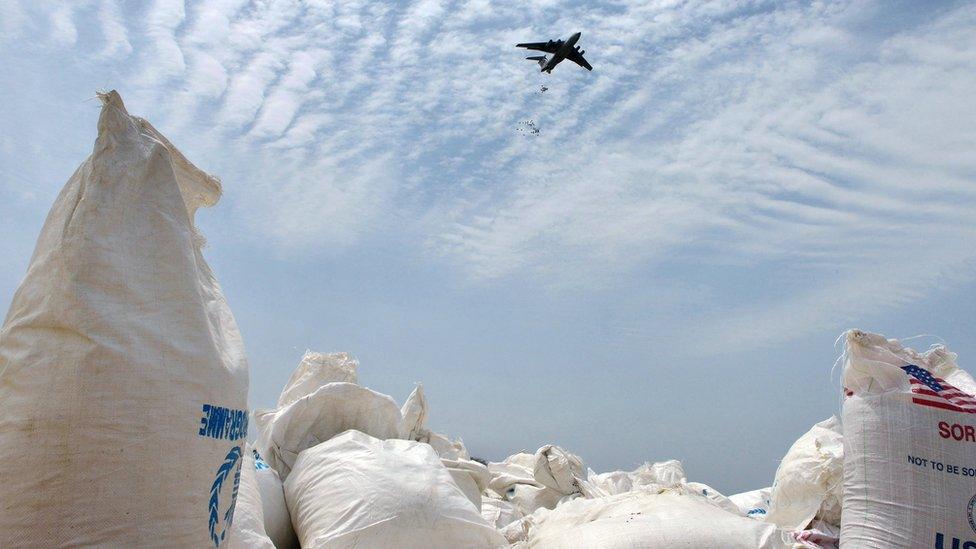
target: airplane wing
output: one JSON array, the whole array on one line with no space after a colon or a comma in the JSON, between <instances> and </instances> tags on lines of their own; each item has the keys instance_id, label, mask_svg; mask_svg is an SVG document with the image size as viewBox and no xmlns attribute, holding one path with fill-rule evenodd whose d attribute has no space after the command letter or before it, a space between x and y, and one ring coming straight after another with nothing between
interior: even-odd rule
<instances>
[{"instance_id":1,"label":"airplane wing","mask_svg":"<svg viewBox=\"0 0 976 549\"><path fill-rule=\"evenodd\" d=\"M578 51L572 53L566 58L568 59L589 71L592 71L592 67L583 57Z\"/></svg>"},{"instance_id":2,"label":"airplane wing","mask_svg":"<svg viewBox=\"0 0 976 549\"><path fill-rule=\"evenodd\" d=\"M554 41L550 41L546 42L526 43L520 43L515 46L518 47L546 52L551 54L556 52L562 45L562 40Z\"/></svg>"}]
</instances>

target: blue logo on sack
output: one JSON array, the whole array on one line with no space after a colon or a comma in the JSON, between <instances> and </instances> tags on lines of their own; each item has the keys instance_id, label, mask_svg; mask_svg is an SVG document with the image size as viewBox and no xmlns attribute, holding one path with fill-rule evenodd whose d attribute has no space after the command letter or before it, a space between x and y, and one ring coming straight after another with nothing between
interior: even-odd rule
<instances>
[{"instance_id":1,"label":"blue logo on sack","mask_svg":"<svg viewBox=\"0 0 976 549\"><path fill-rule=\"evenodd\" d=\"M234 441L244 438L247 434L248 428L248 415L247 410L237 410L210 404L203 404L198 434L203 437Z\"/></svg>"},{"instance_id":2,"label":"blue logo on sack","mask_svg":"<svg viewBox=\"0 0 976 549\"><path fill-rule=\"evenodd\" d=\"M255 464L255 469L258 470L270 469L270 467L266 461L264 460L256 449L252 449L252 453L254 458Z\"/></svg>"},{"instance_id":3,"label":"blue logo on sack","mask_svg":"<svg viewBox=\"0 0 976 549\"><path fill-rule=\"evenodd\" d=\"M210 491L211 495L209 502L209 534L216 548L224 539L232 524L233 520L240 480L242 448L235 445L227 455L218 470ZM224 482L230 474L233 470L233 486L229 505L223 515L222 520L219 512L220 504L220 493Z\"/></svg>"}]
</instances>

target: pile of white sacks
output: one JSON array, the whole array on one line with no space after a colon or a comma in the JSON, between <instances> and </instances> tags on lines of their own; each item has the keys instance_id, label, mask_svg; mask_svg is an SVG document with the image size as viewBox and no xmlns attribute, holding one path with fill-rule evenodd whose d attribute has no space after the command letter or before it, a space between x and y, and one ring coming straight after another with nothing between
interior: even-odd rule
<instances>
[{"instance_id":1,"label":"pile of white sacks","mask_svg":"<svg viewBox=\"0 0 976 549\"><path fill-rule=\"evenodd\" d=\"M462 443L426 430L427 404L419 384L400 409L392 398L357 384L357 362L344 353L327 354L307 352L285 387L274 410L254 413L258 438L248 450L253 460L253 475L242 475L241 494L258 493L258 497L241 498L235 511L234 546L245 547L429 547L433 543L448 547L495 547L506 543L496 528L481 517L482 493L487 489L488 467L471 459Z\"/></svg>"},{"instance_id":2,"label":"pile of white sacks","mask_svg":"<svg viewBox=\"0 0 976 549\"><path fill-rule=\"evenodd\" d=\"M357 363L345 354L307 353L285 388L275 410L255 413L258 436L251 453L265 457L256 461L255 481L244 474L235 525L241 546L314 547L573 547L626 548L717 547L730 548L839 547L918 547L955 548L976 546L967 530L976 532L973 509L976 504L976 428L969 421L976 409L976 381L955 365L955 355L939 345L921 354L884 337L853 330L847 334L843 380L845 397L842 416L849 432L846 441L836 416L816 424L788 449L775 474L771 486L727 497L708 485L688 481L680 461L648 463L630 472L595 473L577 456L552 444L485 465L471 458L462 443L426 429L428 405L419 384L401 408L389 397L356 384ZM245 498L251 481L257 484L259 497Z\"/></svg>"},{"instance_id":3,"label":"pile of white sacks","mask_svg":"<svg viewBox=\"0 0 976 549\"><path fill-rule=\"evenodd\" d=\"M816 425L790 448L777 473L773 488L727 497L707 485L688 481L679 461L646 464L631 472L593 473L578 456L552 445L513 455L501 462L484 464L471 458L461 441L427 430L428 404L419 383L400 408L391 397L357 384L357 362L344 353L307 353L286 385L274 410L254 412L257 439L246 453L231 545L237 547L498 547L513 544L520 547L835 547L839 531L843 464L843 443L835 417Z\"/></svg>"}]
</instances>

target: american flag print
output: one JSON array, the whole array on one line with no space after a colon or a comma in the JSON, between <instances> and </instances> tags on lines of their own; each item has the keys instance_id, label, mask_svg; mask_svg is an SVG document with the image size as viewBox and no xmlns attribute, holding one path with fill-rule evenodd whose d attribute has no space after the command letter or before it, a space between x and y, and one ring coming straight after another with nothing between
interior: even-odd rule
<instances>
[{"instance_id":1,"label":"american flag print","mask_svg":"<svg viewBox=\"0 0 976 549\"><path fill-rule=\"evenodd\" d=\"M959 412L976 414L976 397L956 388L944 380L934 376L926 370L916 365L909 365L901 367L910 378L913 403L920 405Z\"/></svg>"}]
</instances>

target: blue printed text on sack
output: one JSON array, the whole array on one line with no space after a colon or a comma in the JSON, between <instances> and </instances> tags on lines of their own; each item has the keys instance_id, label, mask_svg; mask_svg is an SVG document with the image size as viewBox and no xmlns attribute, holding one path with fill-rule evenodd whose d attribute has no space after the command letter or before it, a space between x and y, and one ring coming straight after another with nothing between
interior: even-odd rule
<instances>
[{"instance_id":1,"label":"blue printed text on sack","mask_svg":"<svg viewBox=\"0 0 976 549\"><path fill-rule=\"evenodd\" d=\"M945 538L946 535L940 532L936 532L935 549L976 549L976 541L961 539L956 537L952 537L950 545Z\"/></svg>"},{"instance_id":2,"label":"blue printed text on sack","mask_svg":"<svg viewBox=\"0 0 976 549\"><path fill-rule=\"evenodd\" d=\"M248 429L248 415L246 410L236 410L210 404L202 404L202 416L200 420L200 427L198 435L216 439L237 440L245 437Z\"/></svg>"}]
</instances>

